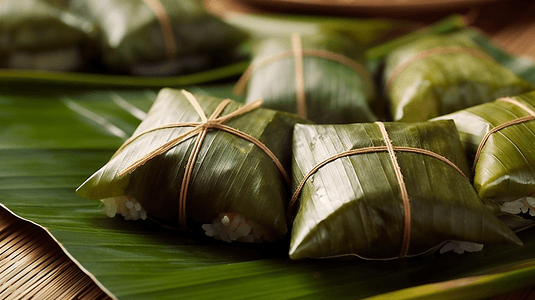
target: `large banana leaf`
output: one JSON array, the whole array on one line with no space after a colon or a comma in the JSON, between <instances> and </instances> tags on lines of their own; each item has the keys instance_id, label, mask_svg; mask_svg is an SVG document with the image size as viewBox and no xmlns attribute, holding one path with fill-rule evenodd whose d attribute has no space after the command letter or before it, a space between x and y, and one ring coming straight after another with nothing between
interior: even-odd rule
<instances>
[{"instance_id":1,"label":"large banana leaf","mask_svg":"<svg viewBox=\"0 0 535 300\"><path fill-rule=\"evenodd\" d=\"M0 79L3 82L18 83L30 83L42 85L49 84L88 87L161 87L191 85L214 81L241 75L246 69L249 63L246 61L241 61L205 71L179 76L153 77L149 77L121 75L99 74L75 72L47 71L38 70L8 69L0 69Z\"/></svg>"},{"instance_id":2,"label":"large banana leaf","mask_svg":"<svg viewBox=\"0 0 535 300\"><path fill-rule=\"evenodd\" d=\"M244 298L267 299L309 298L324 299L338 298L413 299L431 298L435 299L482 298L503 293L531 285L535 276L535 230L528 230L517 234L524 242L524 247L510 246L489 246L479 253L460 255L452 253L383 262L358 260L348 261L314 260L291 261L287 255L288 243L252 245L227 244L191 234L163 229L150 221L134 222L107 218L96 202L83 199L75 194L74 190L82 181L106 162L120 145L134 130L156 97L156 90L79 90L41 89L33 91L25 86L18 88L11 86L0 93L0 201L15 213L46 227L74 258L118 299L183 299ZM196 93L204 92L223 98L230 93L230 86L218 86L210 89L193 87L189 90ZM434 284L446 280L457 281Z\"/></svg>"}]
</instances>

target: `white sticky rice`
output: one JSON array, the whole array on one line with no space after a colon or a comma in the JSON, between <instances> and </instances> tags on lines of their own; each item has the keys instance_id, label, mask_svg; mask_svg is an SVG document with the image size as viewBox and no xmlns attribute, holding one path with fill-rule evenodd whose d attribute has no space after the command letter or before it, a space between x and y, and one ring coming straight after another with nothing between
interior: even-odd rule
<instances>
[{"instance_id":1,"label":"white sticky rice","mask_svg":"<svg viewBox=\"0 0 535 300\"><path fill-rule=\"evenodd\" d=\"M467 252L477 252L482 250L484 246L485 245L481 244L470 242L457 241L453 241L443 245L439 251L440 255L449 251L452 251L458 254L462 254L466 251Z\"/></svg>"},{"instance_id":2,"label":"white sticky rice","mask_svg":"<svg viewBox=\"0 0 535 300\"><path fill-rule=\"evenodd\" d=\"M229 243L236 241L250 243L259 243L265 241L274 242L276 239L270 232L254 222L249 220L237 213L231 212L227 212L223 213L220 213L218 217L213 220L211 224L203 224L202 227L204 229L207 236L212 237L217 240L222 240Z\"/></svg>"},{"instance_id":3,"label":"white sticky rice","mask_svg":"<svg viewBox=\"0 0 535 300\"><path fill-rule=\"evenodd\" d=\"M259 243L265 241L273 242L276 240L275 236L261 226L249 220L237 213L231 212L220 213L210 224L203 224L202 226L207 236L212 237L217 240L222 240L229 243L233 241L252 243ZM112 218L119 214L123 216L125 220L145 220L147 217L147 213L136 199L130 195L114 197L99 200L104 204L104 210L107 216Z\"/></svg>"},{"instance_id":4,"label":"white sticky rice","mask_svg":"<svg viewBox=\"0 0 535 300\"><path fill-rule=\"evenodd\" d=\"M512 214L529 213L530 216L535 216L535 198L531 197L525 197L512 201L503 203L501 207L501 211L504 212Z\"/></svg>"},{"instance_id":5,"label":"white sticky rice","mask_svg":"<svg viewBox=\"0 0 535 300\"><path fill-rule=\"evenodd\" d=\"M524 197L516 200L505 202L501 205L501 211L503 212L512 214L529 213L530 216L535 216L535 197ZM439 251L441 254L450 251L460 254L462 254L466 251L467 252L474 252L483 250L483 245L475 243L454 241L446 244Z\"/></svg>"},{"instance_id":6,"label":"white sticky rice","mask_svg":"<svg viewBox=\"0 0 535 300\"><path fill-rule=\"evenodd\" d=\"M103 199L100 200L104 205L105 212L108 217L112 218L118 213L122 215L125 220L146 220L147 215L146 211L142 208L140 203L133 197L129 195L125 195L127 196L122 196Z\"/></svg>"}]
</instances>

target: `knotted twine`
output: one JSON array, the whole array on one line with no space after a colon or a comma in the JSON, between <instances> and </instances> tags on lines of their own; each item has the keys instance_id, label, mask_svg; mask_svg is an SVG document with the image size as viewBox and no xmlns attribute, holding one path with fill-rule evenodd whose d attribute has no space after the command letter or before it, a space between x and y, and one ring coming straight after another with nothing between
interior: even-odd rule
<instances>
[{"instance_id":1,"label":"knotted twine","mask_svg":"<svg viewBox=\"0 0 535 300\"><path fill-rule=\"evenodd\" d=\"M158 0L143 0L147 6L151 9L156 16L162 31L163 36L166 47L166 54L168 58L175 58L177 52L176 49L176 45L171 24L169 17L162 3Z\"/></svg>"},{"instance_id":2,"label":"knotted twine","mask_svg":"<svg viewBox=\"0 0 535 300\"><path fill-rule=\"evenodd\" d=\"M180 127L193 127L192 129L180 135L145 155L118 173L119 177L130 174L150 160L164 153L188 139L198 134L198 136L188 160L179 195L179 223L181 228L186 228L186 198L190 181L195 163L201 147L208 130L213 129L221 130L242 138L254 144L266 153L273 161L288 184L291 182L286 172L277 157L273 154L269 148L257 139L247 134L236 129L223 124L225 122L234 117L247 113L260 107L262 100L258 100L243 106L232 112L224 116L219 116L231 100L224 100L219 104L211 116L207 118L203 110L194 96L189 92L182 90L183 94L194 108L202 120L201 122L193 122L166 124L142 132L137 135L130 138L119 148L112 158L116 156L124 148L142 135L159 130Z\"/></svg>"},{"instance_id":3,"label":"knotted twine","mask_svg":"<svg viewBox=\"0 0 535 300\"><path fill-rule=\"evenodd\" d=\"M487 141L493 133L497 132L507 127L518 124L530 121L535 119L535 112L531 109L525 105L514 99L507 97L503 97L505 98L500 98L495 101L501 101L510 103L520 108L529 114L528 116L517 118L507 122L501 124L493 128L487 132L481 141L476 152L472 169L473 173L474 172L482 150L485 145Z\"/></svg>"},{"instance_id":4,"label":"knotted twine","mask_svg":"<svg viewBox=\"0 0 535 300\"><path fill-rule=\"evenodd\" d=\"M375 146L349 150L340 153L326 159L319 163L306 174L295 191L290 201L287 218L289 218L293 208L307 180L322 167L333 161L343 157L360 154L380 152L388 152L390 159L392 163L400 190L402 200L404 215L402 242L399 258L405 257L408 253L411 235L411 219L410 200L399 164L395 152L408 152L417 153L429 156L439 160L447 164L460 174L467 180L469 180L467 176L451 161L447 158L439 154L425 149L400 146L393 146L385 127L382 122L375 122L379 127L382 135L385 142L385 146Z\"/></svg>"},{"instance_id":5,"label":"knotted twine","mask_svg":"<svg viewBox=\"0 0 535 300\"><path fill-rule=\"evenodd\" d=\"M302 49L301 39L299 34L293 34L291 38L292 44L292 50L286 51L276 54L267 57L251 64L238 81L234 88L234 93L237 95L241 95L245 89L245 87L255 70L268 64L275 61L293 56L294 58L296 90L296 98L298 115L303 118L307 119L303 61L303 57L306 56L321 58L337 62L353 70L364 78L369 82L373 82L373 80L365 68L360 64L344 55L326 50L316 49Z\"/></svg>"},{"instance_id":6,"label":"knotted twine","mask_svg":"<svg viewBox=\"0 0 535 300\"><path fill-rule=\"evenodd\" d=\"M385 86L386 90L390 91L393 83L404 70L410 65L419 60L436 55L443 54L464 54L480 59L490 61L494 61L494 59L482 51L476 48L466 47L437 47L416 53L396 66L390 75Z\"/></svg>"}]
</instances>

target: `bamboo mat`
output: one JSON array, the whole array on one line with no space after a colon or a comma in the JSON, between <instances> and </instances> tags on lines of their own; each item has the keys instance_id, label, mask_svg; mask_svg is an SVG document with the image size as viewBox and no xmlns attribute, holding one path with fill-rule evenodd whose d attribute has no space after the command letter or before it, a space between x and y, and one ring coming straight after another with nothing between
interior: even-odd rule
<instances>
[{"instance_id":1,"label":"bamboo mat","mask_svg":"<svg viewBox=\"0 0 535 300\"><path fill-rule=\"evenodd\" d=\"M75 264L46 230L30 222L20 219L4 208L0 206L0 299L88 299L95 300L112 299L98 287L94 281Z\"/></svg>"},{"instance_id":2,"label":"bamboo mat","mask_svg":"<svg viewBox=\"0 0 535 300\"><path fill-rule=\"evenodd\" d=\"M107 295L68 257L49 234L43 229L29 222L17 218L0 206L0 282L3 289L0 289L0 298L5 299L8 295L13 296L55 299L73 298L80 299L110 299ZM404 15L401 19L430 23L452 13L464 13L475 9L478 13L473 26L478 28L488 35L491 40L515 55L529 57L535 60L535 3L526 1L476 1L479 6L467 7L463 5L452 10L437 12L432 15ZM207 7L218 15L223 15L228 12L256 13L267 12L282 12L266 6L257 6L235 0L205 0ZM535 286L496 298L491 300L522 300L535 299ZM359 14L358 10L354 11L343 10L341 15L368 16ZM466 1L466 4L473 4L475 1ZM392 16L387 13L381 17ZM334 15L341 12L334 10ZM301 11L307 12L305 8Z\"/></svg>"},{"instance_id":3,"label":"bamboo mat","mask_svg":"<svg viewBox=\"0 0 535 300\"><path fill-rule=\"evenodd\" d=\"M510 11L508 16L509 22L499 27L493 31L489 31L495 18L488 17L482 14L480 23L476 23L482 30L486 31L494 42L510 51L512 53L519 56L526 56L535 59L535 19L533 16L535 12L535 1L521 6L523 9L514 10ZM497 13L497 11L493 11L493 15ZM488 14L492 13L489 10Z\"/></svg>"}]
</instances>

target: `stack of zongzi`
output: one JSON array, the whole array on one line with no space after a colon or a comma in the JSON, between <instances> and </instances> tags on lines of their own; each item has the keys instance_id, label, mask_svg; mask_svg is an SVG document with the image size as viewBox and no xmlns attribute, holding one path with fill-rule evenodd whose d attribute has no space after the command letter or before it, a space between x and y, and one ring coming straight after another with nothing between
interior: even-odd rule
<instances>
[{"instance_id":1,"label":"stack of zongzi","mask_svg":"<svg viewBox=\"0 0 535 300\"><path fill-rule=\"evenodd\" d=\"M494 100L499 97L514 95L530 91L535 87L531 84L525 81L506 68L497 63L494 59L481 50L471 37L464 32L440 36L431 36L401 47L391 52L386 59L384 77L386 93L394 120L401 121L422 121L469 107Z\"/></svg>"},{"instance_id":2,"label":"stack of zongzi","mask_svg":"<svg viewBox=\"0 0 535 300\"><path fill-rule=\"evenodd\" d=\"M235 48L246 38L245 34L206 12L201 2L194 0L101 0L97 1L89 0L71 0L70 5L74 11L87 15L91 18L100 26L101 34L101 48L104 64L115 71L125 71L137 75L155 76L160 75L171 75L197 71L211 67L215 63L228 62L235 53Z\"/></svg>"},{"instance_id":3,"label":"stack of zongzi","mask_svg":"<svg viewBox=\"0 0 535 300\"><path fill-rule=\"evenodd\" d=\"M90 21L80 16L75 15L64 8L46 0L6 0L0 2L0 66L10 68L38 69L68 71L78 70L84 65L86 58L85 47L96 37L97 31Z\"/></svg>"},{"instance_id":4,"label":"stack of zongzi","mask_svg":"<svg viewBox=\"0 0 535 300\"><path fill-rule=\"evenodd\" d=\"M276 239L286 234L285 210L288 200L289 178L285 171L290 169L292 129L295 123L303 120L294 115L261 108L259 101L244 106L231 100L225 100L168 89L163 89L159 94L146 119L139 125L132 138L125 142L108 163L95 173L78 188L77 193L89 199L102 199L108 215L112 216L119 212L128 219L150 218L166 226L196 229L204 228L207 235L228 241L235 240L247 242Z\"/></svg>"},{"instance_id":5,"label":"stack of zongzi","mask_svg":"<svg viewBox=\"0 0 535 300\"><path fill-rule=\"evenodd\" d=\"M437 118L434 120L449 119L454 120L469 158L473 160L474 186L481 198L489 198L504 204L502 210L515 213L528 212L535 216L535 199L531 198L535 192L535 121L535 91L517 96L501 98L493 101Z\"/></svg>"},{"instance_id":6,"label":"stack of zongzi","mask_svg":"<svg viewBox=\"0 0 535 300\"><path fill-rule=\"evenodd\" d=\"M328 35L304 36L294 35L290 38L273 38L259 41L253 46L254 58L253 63L236 86L236 91L239 95L245 88L247 92L246 103L258 98L264 99L263 107L295 113L300 116L318 123L337 123L368 122L377 120L376 114L378 109L378 105L374 83L364 66L365 62L363 50L350 39L342 35L330 34Z\"/></svg>"},{"instance_id":7,"label":"stack of zongzi","mask_svg":"<svg viewBox=\"0 0 535 300\"><path fill-rule=\"evenodd\" d=\"M496 243L506 243L521 244L520 240L495 216L483 204L466 176L468 169L457 131L452 121L419 123L386 123L334 125L296 125L294 131L293 179L296 190L290 204L290 211L297 211L293 224L290 251L290 256L293 260L307 257L327 257L351 255L372 259L386 259L417 255L434 249L450 240L487 244Z\"/></svg>"}]
</instances>

